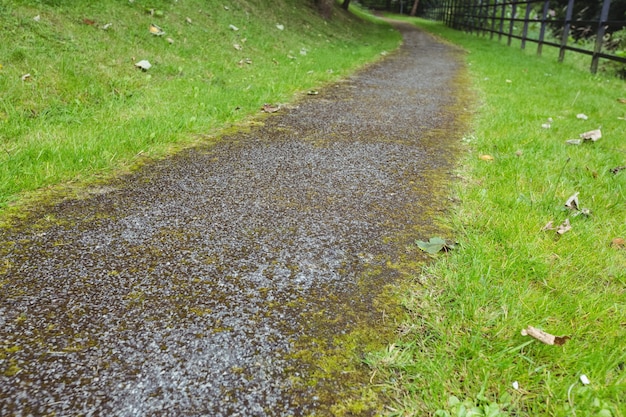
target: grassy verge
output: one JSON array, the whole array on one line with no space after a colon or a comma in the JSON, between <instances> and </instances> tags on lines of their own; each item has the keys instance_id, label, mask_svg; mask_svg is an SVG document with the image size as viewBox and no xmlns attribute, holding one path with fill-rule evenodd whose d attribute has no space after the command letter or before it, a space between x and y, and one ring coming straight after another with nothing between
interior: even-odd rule
<instances>
[{"instance_id":1,"label":"grassy verge","mask_svg":"<svg viewBox=\"0 0 626 417\"><path fill-rule=\"evenodd\" d=\"M478 109L467 138L455 192L458 202L448 218L440 220L457 232L458 250L437 256L437 260L418 273L406 294L407 321L402 327L405 335L388 349L368 358L373 367L389 381L387 388L397 400L390 408L390 415L412 415L619 416L626 415L626 252L623 240L626 236L626 170L618 170L626 164L626 105L617 100L626 97L624 81L593 76L587 72L484 39L453 31L438 24L419 20L416 24L465 49ZM546 345L520 332L530 325L555 335L571 337L563 345ZM565 143L601 126L602 139L575 145ZM542 229L550 220L557 228L569 219L572 229L562 234ZM573 194L578 193L578 211L564 207ZM585 113L587 121L576 117Z\"/></svg>"},{"instance_id":2,"label":"grassy verge","mask_svg":"<svg viewBox=\"0 0 626 417\"><path fill-rule=\"evenodd\" d=\"M294 0L276 0L271 7L259 0L230 2L194 0L177 1L167 0L102 1L80 0L69 2L53 0L26 2L8 0L0 4L0 150L0 211L34 190L69 182L84 182L132 166L138 159L157 157L179 147L202 141L221 129L257 113L264 103L275 104L293 100L295 94L341 77L379 55L381 51L397 48L400 36L384 24L367 22L337 8L331 20L323 20L310 3ZM143 59L153 66L144 72L134 65ZM153 23L166 33L159 35L150 33Z\"/></svg>"}]
</instances>

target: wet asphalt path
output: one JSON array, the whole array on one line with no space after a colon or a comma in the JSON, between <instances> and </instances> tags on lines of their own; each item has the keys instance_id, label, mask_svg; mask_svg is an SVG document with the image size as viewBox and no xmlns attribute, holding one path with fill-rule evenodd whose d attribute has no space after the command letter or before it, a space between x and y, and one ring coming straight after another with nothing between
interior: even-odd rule
<instances>
[{"instance_id":1,"label":"wet asphalt path","mask_svg":"<svg viewBox=\"0 0 626 417\"><path fill-rule=\"evenodd\" d=\"M23 222L0 231L0 415L213 416L272 416L333 415L332 407L369 382L369 378L322 377L315 371L326 352L341 348L336 341L358 328L380 328L381 345L394 324L383 320L386 307L375 303L383 288L401 276L389 265L407 254L407 246L416 238L426 238L437 230L431 220L445 207L445 183L452 169L454 148L459 138L457 79L462 70L457 51L408 26L400 25L406 40L404 46L381 62L264 120L264 125L225 137L215 146L190 149L109 184L91 188L86 199L70 199L39 210Z\"/></svg>"}]
</instances>

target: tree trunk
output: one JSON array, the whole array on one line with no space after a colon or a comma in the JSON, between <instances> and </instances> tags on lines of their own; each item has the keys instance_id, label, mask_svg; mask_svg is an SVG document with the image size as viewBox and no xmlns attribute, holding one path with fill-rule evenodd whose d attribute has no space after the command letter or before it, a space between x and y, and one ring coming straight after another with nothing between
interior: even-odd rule
<instances>
[{"instance_id":1,"label":"tree trunk","mask_svg":"<svg viewBox=\"0 0 626 417\"><path fill-rule=\"evenodd\" d=\"M346 10L348 10L350 2L350 0L344 0L341 7Z\"/></svg>"},{"instance_id":2,"label":"tree trunk","mask_svg":"<svg viewBox=\"0 0 626 417\"><path fill-rule=\"evenodd\" d=\"M415 0L410 13L410 16L415 16L416 14L419 2L419 0Z\"/></svg>"}]
</instances>

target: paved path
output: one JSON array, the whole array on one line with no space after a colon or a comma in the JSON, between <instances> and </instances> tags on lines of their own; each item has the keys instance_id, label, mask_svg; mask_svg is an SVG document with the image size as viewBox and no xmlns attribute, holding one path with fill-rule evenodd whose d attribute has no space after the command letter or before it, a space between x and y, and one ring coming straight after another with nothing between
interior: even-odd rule
<instances>
[{"instance_id":1,"label":"paved path","mask_svg":"<svg viewBox=\"0 0 626 417\"><path fill-rule=\"evenodd\" d=\"M452 167L452 151L459 138L457 79L461 69L457 51L406 25L400 25L406 44L383 61L358 74L266 119L264 126L223 138L216 146L190 149L107 185L91 188L89 198L73 199L40 210L24 222L0 233L0 415L213 416L240 415L252 416L333 415L332 407L369 383L364 375L346 376L333 368L321 373L326 357L345 348L339 345L361 329L375 329L384 344L394 323L383 320L386 307L378 302L383 287L397 279L398 273L388 265L407 255L406 248L415 238L428 238L436 229L431 220L445 205L444 186Z\"/></svg>"}]
</instances>

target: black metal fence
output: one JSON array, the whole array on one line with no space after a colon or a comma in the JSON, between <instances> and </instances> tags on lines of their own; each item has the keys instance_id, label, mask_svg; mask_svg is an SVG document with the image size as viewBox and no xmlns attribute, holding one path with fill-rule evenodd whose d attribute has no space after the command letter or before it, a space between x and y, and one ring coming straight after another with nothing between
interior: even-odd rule
<instances>
[{"instance_id":1,"label":"black metal fence","mask_svg":"<svg viewBox=\"0 0 626 417\"><path fill-rule=\"evenodd\" d=\"M537 53L541 55L543 46L559 47L559 61L563 61L566 50L591 56L591 72L596 74L600 58L626 64L626 45L620 45L619 40L611 39L612 34L626 26L623 14L621 20L609 20L611 0L598 0L601 5L599 17L593 20L584 20L575 14L575 0L567 0L566 7L558 7L553 0L441 0L437 1L427 0L421 15L428 19L442 21L452 28L493 38L497 36L498 40L507 39L507 44L511 45L512 39L519 39L523 50L528 42L537 43ZM621 43L626 43L622 38Z\"/></svg>"}]
</instances>

